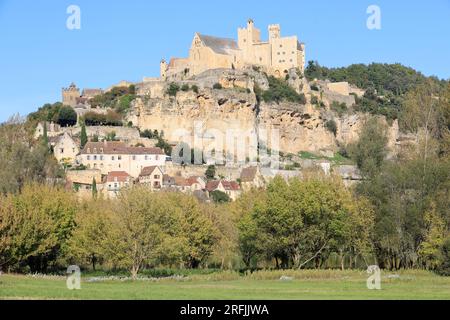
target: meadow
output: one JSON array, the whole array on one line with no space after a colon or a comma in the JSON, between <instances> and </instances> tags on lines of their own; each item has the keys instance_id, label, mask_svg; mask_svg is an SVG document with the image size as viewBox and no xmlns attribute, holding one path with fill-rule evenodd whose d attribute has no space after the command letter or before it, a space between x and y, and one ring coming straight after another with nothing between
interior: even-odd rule
<instances>
[{"instance_id":1,"label":"meadow","mask_svg":"<svg viewBox=\"0 0 450 320\"><path fill-rule=\"evenodd\" d=\"M134 281L125 279L107 280L97 277L83 276L81 282L81 290L68 290L66 286L66 278L62 276L48 276L14 275L4 274L0 276L0 299L51 299L64 300L68 299L97 300L265 300L333 300L337 299L348 300L419 300L450 299L450 277L441 277L425 271L401 271L393 273L382 272L381 290L368 290L366 286L367 273L363 271L306 270L304 271L262 271L244 275L232 272L221 272L193 275L186 277L141 279ZM282 276L290 278L287 280L280 280Z\"/></svg>"}]
</instances>

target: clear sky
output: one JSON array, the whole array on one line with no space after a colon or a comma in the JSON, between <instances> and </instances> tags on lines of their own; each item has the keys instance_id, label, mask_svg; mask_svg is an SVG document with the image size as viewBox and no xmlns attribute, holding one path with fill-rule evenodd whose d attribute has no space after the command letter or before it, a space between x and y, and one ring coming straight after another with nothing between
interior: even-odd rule
<instances>
[{"instance_id":1,"label":"clear sky","mask_svg":"<svg viewBox=\"0 0 450 320\"><path fill-rule=\"evenodd\" d=\"M0 0L0 123L16 112L25 115L46 103L59 101L61 88L73 81L81 88L105 88L122 80L139 81L145 76L158 76L161 57L168 59L172 56L186 56L195 31L210 35L237 38L237 28L245 25L248 18L253 18L257 27L261 28L263 38L267 38L267 24L281 23L282 35L297 35L306 45L307 60L317 60L324 66L344 66L354 63L384 62L389 63L399 62L427 74L450 79L450 0L411 1L401 0L321 0L230 0L226 1L198 0L183 1L131 0L126 1L86 0L41 0L37 1L9 0ZM73 4L81 8L81 30L66 29L67 7ZM366 26L368 5L379 5L381 12L381 30L369 30Z\"/></svg>"}]
</instances>

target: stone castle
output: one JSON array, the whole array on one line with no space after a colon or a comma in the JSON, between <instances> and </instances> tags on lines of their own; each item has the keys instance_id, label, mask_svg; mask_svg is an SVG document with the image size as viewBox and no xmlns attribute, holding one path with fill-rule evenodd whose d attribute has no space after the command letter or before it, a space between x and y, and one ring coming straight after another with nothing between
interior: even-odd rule
<instances>
[{"instance_id":1,"label":"stone castle","mask_svg":"<svg viewBox=\"0 0 450 320\"><path fill-rule=\"evenodd\" d=\"M283 77L291 69L297 69L303 74L305 63L305 45L299 41L297 36L282 37L280 25L276 24L268 26L269 36L269 41L261 41L261 31L254 26L254 22L250 19L247 23L247 28L238 28L238 42L232 39L209 36L196 33L194 36L188 58L172 58L168 64L165 60L161 60L160 71L160 77L164 80L171 76L182 73L186 76L194 76L211 69L242 69L247 66L258 66L268 73L278 77Z\"/></svg>"}]
</instances>

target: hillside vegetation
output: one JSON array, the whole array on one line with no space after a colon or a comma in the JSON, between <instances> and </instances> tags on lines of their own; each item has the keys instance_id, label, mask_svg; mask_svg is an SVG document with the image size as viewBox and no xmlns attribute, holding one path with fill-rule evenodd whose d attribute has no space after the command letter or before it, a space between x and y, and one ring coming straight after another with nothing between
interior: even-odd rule
<instances>
[{"instance_id":1,"label":"hillside vegetation","mask_svg":"<svg viewBox=\"0 0 450 320\"><path fill-rule=\"evenodd\" d=\"M306 78L311 81L315 79L322 80L329 80L333 82L348 82L353 85L366 90L366 94L361 99L357 99L357 105L355 109L362 112L366 112L383 115L390 119L398 119L401 115L406 94L407 94L422 85L428 85L433 86L436 94L443 89L449 82L433 77L427 77L412 68L406 67L400 64L389 64L373 63L368 65L362 64L354 64L347 67L335 68L329 68L322 66L317 62L309 61L308 65L305 71Z\"/></svg>"}]
</instances>

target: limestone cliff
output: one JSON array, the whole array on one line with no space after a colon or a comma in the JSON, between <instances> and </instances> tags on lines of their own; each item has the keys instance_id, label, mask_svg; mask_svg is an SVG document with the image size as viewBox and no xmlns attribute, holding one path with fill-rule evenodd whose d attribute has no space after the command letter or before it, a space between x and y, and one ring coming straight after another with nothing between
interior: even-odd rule
<instances>
[{"instance_id":1,"label":"limestone cliff","mask_svg":"<svg viewBox=\"0 0 450 320\"><path fill-rule=\"evenodd\" d=\"M311 104L311 92L310 87L306 80L299 78L294 83L298 92L304 92L309 101L304 105L284 102L279 104L273 103L258 102L254 90L255 83L264 90L268 88L267 78L255 70L242 71L228 70L210 70L204 74L192 79L178 83L180 88L185 84L191 87L195 85L199 90L178 91L176 96L170 96L165 93L169 83L142 83L139 88L141 96L134 101L132 110L128 116L127 121L131 121L142 130L148 129L162 131L168 141L177 142L184 137L193 137L195 124L202 123L202 128L196 135L203 135L204 131L214 129L220 131L224 134L229 129L241 130L241 132L259 132L260 128L264 128L270 131L275 129L279 131L280 148L282 152L296 154L301 151L326 154L331 154L337 151L339 145L345 145L356 140L363 125L368 115L356 113L339 116L328 108L332 101L327 101L324 96L324 106L319 107L315 104ZM389 130L389 146L394 150L399 134L398 125L395 121ZM337 125L336 135L327 129L325 123L332 119ZM217 83L221 83L223 89L211 89ZM155 86L159 86L159 90L154 90ZM333 93L334 98L339 93ZM349 98L342 97L343 101Z\"/></svg>"}]
</instances>

